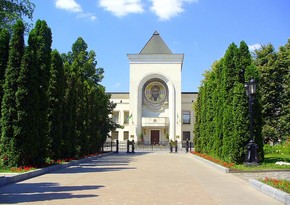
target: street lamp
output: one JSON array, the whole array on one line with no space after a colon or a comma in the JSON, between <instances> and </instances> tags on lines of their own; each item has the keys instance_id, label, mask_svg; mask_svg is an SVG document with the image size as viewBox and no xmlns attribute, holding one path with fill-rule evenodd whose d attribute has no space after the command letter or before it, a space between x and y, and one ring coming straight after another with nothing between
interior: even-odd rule
<instances>
[{"instance_id":1,"label":"street lamp","mask_svg":"<svg viewBox=\"0 0 290 205\"><path fill-rule=\"evenodd\" d=\"M246 93L249 99L249 108L250 126L250 140L248 144L246 146L247 150L246 163L248 165L258 165L258 151L257 153L258 147L254 140L253 131L253 113L254 97L256 93L256 81L253 79L252 79L247 83L245 83L245 85Z\"/></svg>"}]
</instances>

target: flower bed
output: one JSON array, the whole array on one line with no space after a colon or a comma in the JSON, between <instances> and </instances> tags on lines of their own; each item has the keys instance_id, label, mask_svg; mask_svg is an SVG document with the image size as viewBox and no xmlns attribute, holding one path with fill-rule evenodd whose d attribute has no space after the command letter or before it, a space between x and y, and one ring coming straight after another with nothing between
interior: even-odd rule
<instances>
[{"instance_id":1,"label":"flower bed","mask_svg":"<svg viewBox=\"0 0 290 205\"><path fill-rule=\"evenodd\" d=\"M72 161L73 160L77 160L86 158L96 156L102 153L94 153L96 154L91 154L85 155L81 157L75 158L68 158L56 160L47 159L45 164L41 166L37 167L34 167L29 165L27 166L13 167L8 170L2 170L0 171L4 172L21 173L26 172L37 169L42 168L43 168L59 164L64 164Z\"/></svg>"},{"instance_id":2,"label":"flower bed","mask_svg":"<svg viewBox=\"0 0 290 205\"><path fill-rule=\"evenodd\" d=\"M191 152L191 153L201 157L208 160L220 165L231 169L231 167L232 169L234 165L235 167L235 164L233 163L224 162L224 161L214 158L208 155L204 154L194 151Z\"/></svg>"},{"instance_id":3,"label":"flower bed","mask_svg":"<svg viewBox=\"0 0 290 205\"><path fill-rule=\"evenodd\" d=\"M263 179L260 179L260 181L268 185L273 187L290 194L290 181L286 180L282 180L273 178L269 178L267 177Z\"/></svg>"},{"instance_id":4,"label":"flower bed","mask_svg":"<svg viewBox=\"0 0 290 205\"><path fill-rule=\"evenodd\" d=\"M13 172L25 172L36 169L35 167L29 166L21 166L19 167L14 167L10 168L10 171Z\"/></svg>"}]
</instances>

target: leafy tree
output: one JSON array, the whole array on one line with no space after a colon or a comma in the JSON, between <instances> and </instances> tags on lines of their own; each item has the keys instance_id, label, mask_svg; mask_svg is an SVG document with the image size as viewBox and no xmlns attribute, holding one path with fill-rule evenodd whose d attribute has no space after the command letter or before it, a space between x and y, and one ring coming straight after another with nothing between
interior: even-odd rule
<instances>
[{"instance_id":1,"label":"leafy tree","mask_svg":"<svg viewBox=\"0 0 290 205\"><path fill-rule=\"evenodd\" d=\"M10 30L16 22L17 20L22 19L23 21L23 17L25 17L31 20L32 20L35 5L28 0L1 0L0 3L0 28L6 28ZM28 27L29 23L26 23L26 27Z\"/></svg>"},{"instance_id":2,"label":"leafy tree","mask_svg":"<svg viewBox=\"0 0 290 205\"><path fill-rule=\"evenodd\" d=\"M23 22L19 20L13 27L13 32L10 45L9 53L8 66L5 73L5 83L3 88L4 92L2 103L1 117L2 131L0 146L1 159L5 159L3 162L3 166L17 166L19 157L19 149L15 132L15 128L17 119L17 111L15 97L18 88L17 79L18 79L23 55L24 51L24 32L25 28Z\"/></svg>"}]
</instances>

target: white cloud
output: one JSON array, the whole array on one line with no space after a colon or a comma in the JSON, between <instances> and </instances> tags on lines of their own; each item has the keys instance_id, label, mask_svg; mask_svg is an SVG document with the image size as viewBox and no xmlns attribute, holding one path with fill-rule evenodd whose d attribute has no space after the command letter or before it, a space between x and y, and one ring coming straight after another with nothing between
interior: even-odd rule
<instances>
[{"instance_id":1,"label":"white cloud","mask_svg":"<svg viewBox=\"0 0 290 205\"><path fill-rule=\"evenodd\" d=\"M119 88L121 84L117 82L114 87L117 88Z\"/></svg>"},{"instance_id":2,"label":"white cloud","mask_svg":"<svg viewBox=\"0 0 290 205\"><path fill-rule=\"evenodd\" d=\"M149 0L152 2L152 6L150 7L151 11L152 11L158 16L160 20L168 20L171 18L176 16L184 11L184 7L183 9L184 3L187 3L198 2L198 0Z\"/></svg>"},{"instance_id":3,"label":"white cloud","mask_svg":"<svg viewBox=\"0 0 290 205\"><path fill-rule=\"evenodd\" d=\"M56 8L61 9L62 9L75 13L77 13L77 18L87 18L91 20L91 21L95 21L97 18L94 14L90 13L83 12L83 10L80 4L79 4L74 0L55 0L55 2Z\"/></svg>"},{"instance_id":4,"label":"white cloud","mask_svg":"<svg viewBox=\"0 0 290 205\"><path fill-rule=\"evenodd\" d=\"M79 14L78 13L77 18L87 18L91 20L91 21L95 21L97 18L94 14L90 13L83 13L83 12Z\"/></svg>"},{"instance_id":5,"label":"white cloud","mask_svg":"<svg viewBox=\"0 0 290 205\"><path fill-rule=\"evenodd\" d=\"M57 8L67 10L71 12L82 12L82 10L81 6L77 3L76 4L75 0L56 0L55 4Z\"/></svg>"},{"instance_id":6,"label":"white cloud","mask_svg":"<svg viewBox=\"0 0 290 205\"><path fill-rule=\"evenodd\" d=\"M99 6L112 13L116 16L119 17L125 16L131 13L143 13L144 11L143 4L142 6L141 0L99 0Z\"/></svg>"},{"instance_id":7,"label":"white cloud","mask_svg":"<svg viewBox=\"0 0 290 205\"><path fill-rule=\"evenodd\" d=\"M247 46L249 47L249 51L254 52L254 51L259 49L263 46L260 44L255 44Z\"/></svg>"}]
</instances>

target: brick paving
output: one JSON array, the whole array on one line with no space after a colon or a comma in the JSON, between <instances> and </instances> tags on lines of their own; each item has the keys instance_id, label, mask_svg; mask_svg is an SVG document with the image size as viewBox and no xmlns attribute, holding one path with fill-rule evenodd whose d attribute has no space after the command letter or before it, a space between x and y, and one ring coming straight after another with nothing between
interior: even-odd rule
<instances>
[{"instance_id":1,"label":"brick paving","mask_svg":"<svg viewBox=\"0 0 290 205\"><path fill-rule=\"evenodd\" d=\"M245 205L277 205L282 203L256 190L245 181L230 174L221 172L195 159L190 154L170 154L167 152L158 152L152 153L148 152L144 153L128 154L123 153L111 155L74 166L59 170L37 177L14 184L7 185L0 188L0 204L21 204L36 205L43 204L80 204L123 205L149 205L186 205L190 204L203 205Z\"/></svg>"}]
</instances>

